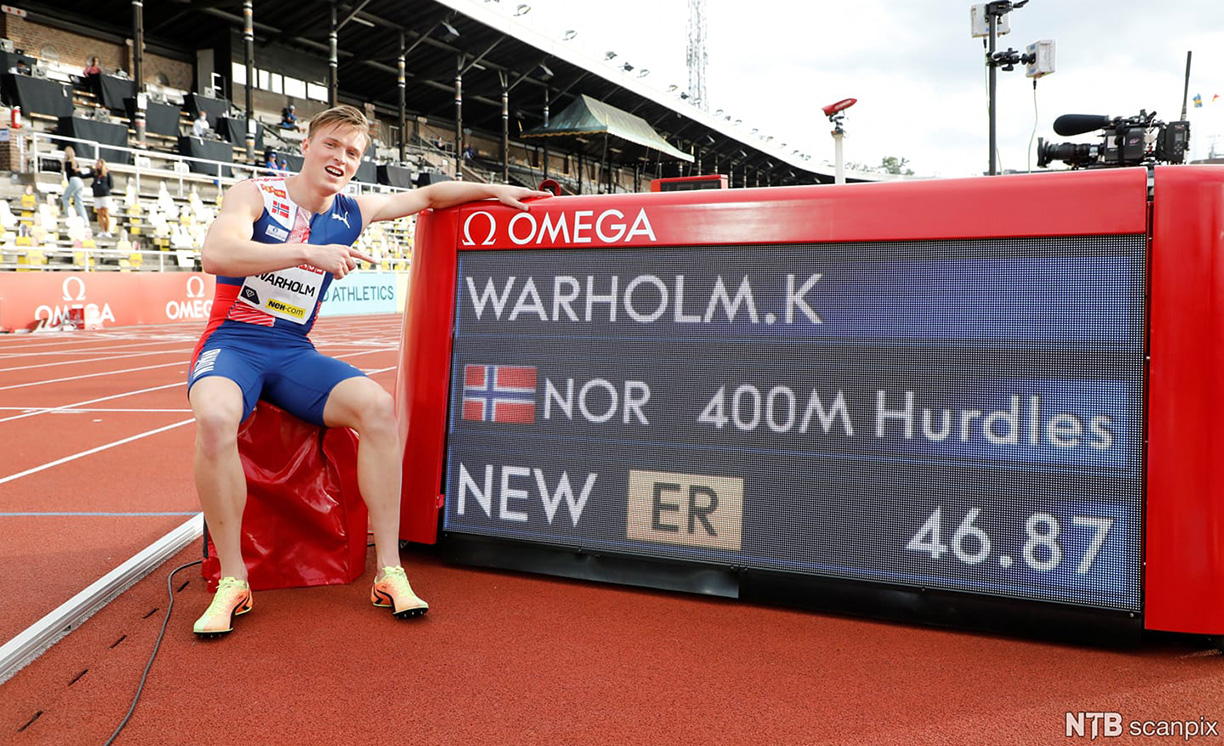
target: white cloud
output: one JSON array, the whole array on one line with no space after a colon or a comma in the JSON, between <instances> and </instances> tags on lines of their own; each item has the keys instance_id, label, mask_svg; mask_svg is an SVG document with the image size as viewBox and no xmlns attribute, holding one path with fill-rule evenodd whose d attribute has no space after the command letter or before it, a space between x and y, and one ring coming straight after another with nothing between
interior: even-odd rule
<instances>
[{"instance_id":1,"label":"white cloud","mask_svg":"<svg viewBox=\"0 0 1224 746\"><path fill-rule=\"evenodd\" d=\"M982 173L988 165L987 79L982 40L971 38L968 0L755 0L706 0L708 63L706 81L711 111L719 107L742 121L745 137L753 127L819 160L831 160L833 147L821 106L849 96L859 100L847 113L846 159L876 165L885 156L903 157L918 174L952 176ZM1060 139L1052 130L1053 119L1065 112L1127 116L1155 110L1166 123L1181 116L1186 51L1194 52L1189 95L1202 94L1202 109L1190 108L1192 157L1205 157L1212 145L1224 155L1224 2L1213 0L1140 1L1034 0L1009 15L1011 34L999 38L999 49L1019 48L1042 38L1056 41L1056 73L1038 81L1035 112L1032 83L1019 69L998 74L997 126L1000 161L1005 169L1025 169L1037 136L1058 141L1093 142L1094 135ZM618 59L652 71L644 81L662 91L670 84L686 87L687 2L683 0L534 0L527 20L553 35L572 28L580 32L575 41L600 57L609 49L617 51Z\"/></svg>"}]
</instances>

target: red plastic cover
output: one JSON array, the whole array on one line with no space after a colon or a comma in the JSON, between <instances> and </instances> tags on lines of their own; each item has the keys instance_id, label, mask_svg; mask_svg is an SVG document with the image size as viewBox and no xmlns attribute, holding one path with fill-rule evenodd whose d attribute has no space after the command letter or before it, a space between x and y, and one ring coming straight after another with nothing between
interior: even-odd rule
<instances>
[{"instance_id":1,"label":"red plastic cover","mask_svg":"<svg viewBox=\"0 0 1224 746\"><path fill-rule=\"evenodd\" d=\"M238 431L239 448L248 485L248 498L242 521L242 548L252 590L351 583L364 572L368 531L368 513L357 484L356 467L357 438L349 428L323 428L306 423L262 400ZM210 538L202 570L210 589L216 588L220 565Z\"/></svg>"}]
</instances>

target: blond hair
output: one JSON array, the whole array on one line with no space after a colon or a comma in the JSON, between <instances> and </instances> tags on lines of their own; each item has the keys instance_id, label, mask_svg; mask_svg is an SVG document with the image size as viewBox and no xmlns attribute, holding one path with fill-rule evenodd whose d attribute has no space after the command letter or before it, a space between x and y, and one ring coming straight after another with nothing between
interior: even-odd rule
<instances>
[{"instance_id":1,"label":"blond hair","mask_svg":"<svg viewBox=\"0 0 1224 746\"><path fill-rule=\"evenodd\" d=\"M315 132L332 127L353 127L365 136L368 144L370 140L369 131L369 122L363 113L354 107L346 105L340 105L321 112L312 118L308 126L307 139L312 139Z\"/></svg>"}]
</instances>

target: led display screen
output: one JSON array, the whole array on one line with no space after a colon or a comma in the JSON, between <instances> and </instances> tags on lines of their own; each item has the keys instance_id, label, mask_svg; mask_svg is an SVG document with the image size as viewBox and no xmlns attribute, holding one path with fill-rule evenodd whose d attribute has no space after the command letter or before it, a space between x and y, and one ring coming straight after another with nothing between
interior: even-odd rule
<instances>
[{"instance_id":1,"label":"led display screen","mask_svg":"<svg viewBox=\"0 0 1224 746\"><path fill-rule=\"evenodd\" d=\"M444 529L453 532L609 553L1054 602L1121 611L1140 610L1144 348L1144 236L1120 236L642 249L463 251L459 253L446 455Z\"/></svg>"}]
</instances>

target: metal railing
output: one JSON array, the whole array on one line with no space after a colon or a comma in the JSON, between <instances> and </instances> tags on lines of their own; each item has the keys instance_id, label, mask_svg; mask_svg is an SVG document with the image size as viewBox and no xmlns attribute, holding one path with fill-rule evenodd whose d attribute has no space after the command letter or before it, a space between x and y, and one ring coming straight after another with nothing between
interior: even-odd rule
<instances>
[{"instance_id":1,"label":"metal railing","mask_svg":"<svg viewBox=\"0 0 1224 746\"><path fill-rule=\"evenodd\" d=\"M192 182L226 186L246 178L270 175L272 171L262 166L238 162L230 163L215 161L150 149L138 149L43 132L28 132L21 135L21 168L25 173L42 174L43 161L61 161L63 145L82 145L130 155L131 164L107 162L113 172L131 174L136 180L136 190L139 195L142 177L155 175L165 181L176 180L181 194L185 183ZM201 170L191 169L193 163Z\"/></svg>"},{"instance_id":2,"label":"metal railing","mask_svg":"<svg viewBox=\"0 0 1224 746\"><path fill-rule=\"evenodd\" d=\"M167 250L133 249L128 251L104 248L67 248L42 245L38 246L20 246L0 249L0 271L192 271L198 271L196 261L199 257L199 251L192 249L173 249ZM30 253L36 253L42 261L30 262ZM16 254L26 254L27 261L23 263L16 259ZM188 253L188 257L180 256L182 252Z\"/></svg>"},{"instance_id":3,"label":"metal railing","mask_svg":"<svg viewBox=\"0 0 1224 746\"><path fill-rule=\"evenodd\" d=\"M60 170L44 168L51 162L62 163L62 149L65 145L84 146L128 154L131 163L108 162L109 169L132 180L137 201L157 199L142 196L142 186L153 183L169 185L166 191L179 199L188 199L193 187L203 185L219 191L248 177L276 175L273 171L262 166L242 162L226 163L156 150L130 148L44 132L30 131L18 135L19 161L23 172L34 175L36 183L42 174L53 173L60 175ZM98 271L121 270L165 271L198 269L199 248L170 247L166 249L133 248L129 251L113 248L62 246L58 240L36 246L5 246L0 249L0 270L73 270ZM344 191L351 195L408 191L399 187L353 182ZM411 259L404 257L384 257L381 267L385 269L407 269ZM112 210L112 220L119 224L127 216L121 210ZM29 262L31 252L44 261ZM19 254L27 255L25 264L16 261Z\"/></svg>"}]
</instances>

